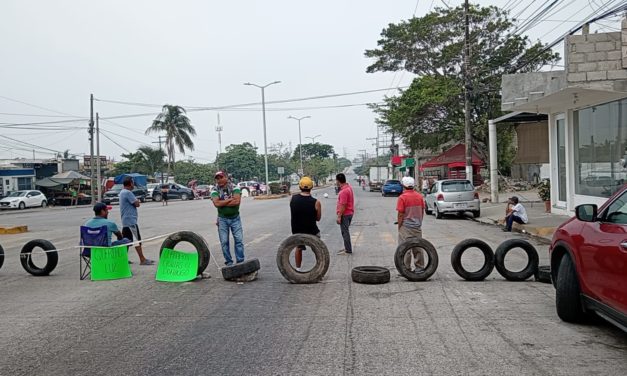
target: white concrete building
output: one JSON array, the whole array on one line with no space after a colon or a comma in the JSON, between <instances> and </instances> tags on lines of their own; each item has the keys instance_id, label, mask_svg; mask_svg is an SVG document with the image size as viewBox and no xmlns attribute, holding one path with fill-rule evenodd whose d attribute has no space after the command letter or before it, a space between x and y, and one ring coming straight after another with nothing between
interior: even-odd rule
<instances>
[{"instance_id":1,"label":"white concrete building","mask_svg":"<svg viewBox=\"0 0 627 376\"><path fill-rule=\"evenodd\" d=\"M622 32L575 35L567 37L565 45L565 70L559 71L504 75L502 81L502 110L515 111L548 115L548 133L552 212L573 215L575 206L585 203L603 204L622 184L627 183L627 18L622 21ZM495 138L490 144L496 144Z\"/></svg>"}]
</instances>

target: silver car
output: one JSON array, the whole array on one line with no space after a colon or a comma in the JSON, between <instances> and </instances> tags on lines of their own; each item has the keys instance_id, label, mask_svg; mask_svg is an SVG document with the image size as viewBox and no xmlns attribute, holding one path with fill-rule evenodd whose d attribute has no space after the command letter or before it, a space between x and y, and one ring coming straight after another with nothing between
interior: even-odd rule
<instances>
[{"instance_id":1,"label":"silver car","mask_svg":"<svg viewBox=\"0 0 627 376\"><path fill-rule=\"evenodd\" d=\"M478 194L475 190L471 181L463 179L449 179L435 182L426 196L426 213L435 215L438 219L442 218L443 214L455 213L460 215L466 212L472 212L475 218L480 217L480 202Z\"/></svg>"}]
</instances>

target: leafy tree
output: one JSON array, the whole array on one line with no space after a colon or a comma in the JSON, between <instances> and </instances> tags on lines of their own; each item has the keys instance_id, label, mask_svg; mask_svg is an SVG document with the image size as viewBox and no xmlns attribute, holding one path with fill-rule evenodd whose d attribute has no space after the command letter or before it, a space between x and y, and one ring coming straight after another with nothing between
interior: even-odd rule
<instances>
[{"instance_id":1,"label":"leafy tree","mask_svg":"<svg viewBox=\"0 0 627 376\"><path fill-rule=\"evenodd\" d=\"M166 155L164 151L158 148L153 148L149 146L143 146L138 149L137 155L140 161L141 167L142 172L153 176L156 172L160 172L164 164L164 158Z\"/></svg>"},{"instance_id":2,"label":"leafy tree","mask_svg":"<svg viewBox=\"0 0 627 376\"><path fill-rule=\"evenodd\" d=\"M418 76L409 87L397 96L386 98L383 105L373 107L378 116L378 122L388 127L390 131L399 136L414 150L423 149L439 150L441 145L450 141L458 142L464 140L463 63L464 33L464 9L460 7L445 9L438 8L423 17L415 18L395 24L390 24L382 33L376 49L366 51L365 56L374 60L366 72L406 70ZM540 42L532 44L526 36L516 35L514 22L508 18L508 13L494 6L484 7L472 5L469 13L470 25L471 57L469 67L471 103L471 124L473 144L486 156L488 142L487 121L500 115L500 84L502 75L508 73L538 71L542 66L559 61L559 55L550 51L541 51L545 48ZM502 154L511 152L513 133L512 127L498 127L500 160L507 163L507 157Z\"/></svg>"},{"instance_id":3,"label":"leafy tree","mask_svg":"<svg viewBox=\"0 0 627 376\"><path fill-rule=\"evenodd\" d=\"M192 160L185 161L177 161L175 164L175 169L176 173L175 178L178 183L185 185L193 180L197 180L199 184L213 184L214 180L215 166L210 163L205 164L197 163Z\"/></svg>"},{"instance_id":4,"label":"leafy tree","mask_svg":"<svg viewBox=\"0 0 627 376\"><path fill-rule=\"evenodd\" d=\"M180 153L185 154L185 149L194 150L194 144L191 137L196 135L195 129L192 125L190 119L186 116L186 111L182 106L169 105L167 104L162 107L162 111L153 121L151 126L146 130L145 134L158 133L165 133L166 137L165 143L168 160L168 170L170 173L173 166L175 161L175 150L177 147Z\"/></svg>"},{"instance_id":5,"label":"leafy tree","mask_svg":"<svg viewBox=\"0 0 627 376\"><path fill-rule=\"evenodd\" d=\"M334 156L334 149L332 145L324 144L318 142L314 143L302 144L303 156L303 160L309 160L316 157L321 158L328 158ZM295 149L293 155L293 160L298 161L300 160L300 151L301 145L298 145Z\"/></svg>"},{"instance_id":6,"label":"leafy tree","mask_svg":"<svg viewBox=\"0 0 627 376\"><path fill-rule=\"evenodd\" d=\"M236 144L227 146L224 153L220 154L217 159L217 165L226 172L231 174L237 180L248 180L256 178L260 178L265 175L263 164L263 157L260 157L257 153L257 148L247 142L240 144Z\"/></svg>"}]
</instances>

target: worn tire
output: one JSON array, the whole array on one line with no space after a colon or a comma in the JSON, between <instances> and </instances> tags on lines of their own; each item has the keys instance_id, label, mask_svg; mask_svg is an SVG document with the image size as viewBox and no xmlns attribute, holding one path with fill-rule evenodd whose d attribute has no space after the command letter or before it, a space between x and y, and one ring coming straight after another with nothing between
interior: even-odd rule
<instances>
[{"instance_id":1,"label":"worn tire","mask_svg":"<svg viewBox=\"0 0 627 376\"><path fill-rule=\"evenodd\" d=\"M538 270L536 276L535 274L535 279L536 281L549 284L552 283L551 274L551 269L550 265L543 265L538 267Z\"/></svg>"},{"instance_id":2,"label":"worn tire","mask_svg":"<svg viewBox=\"0 0 627 376\"><path fill-rule=\"evenodd\" d=\"M0 244L0 269L2 268L4 260L4 250L2 246Z\"/></svg>"},{"instance_id":3,"label":"worn tire","mask_svg":"<svg viewBox=\"0 0 627 376\"><path fill-rule=\"evenodd\" d=\"M184 201L188 200L189 198L187 194L183 193L181 196L181 200Z\"/></svg>"},{"instance_id":4,"label":"worn tire","mask_svg":"<svg viewBox=\"0 0 627 376\"><path fill-rule=\"evenodd\" d=\"M556 310L559 317L564 321L574 323L580 323L585 322L589 315L584 310L581 297L581 292L579 283L574 265L569 255L564 255L560 261L556 283Z\"/></svg>"},{"instance_id":5,"label":"worn tire","mask_svg":"<svg viewBox=\"0 0 627 376\"><path fill-rule=\"evenodd\" d=\"M425 212L427 215L431 215L432 214L432 210L428 208L430 207L425 203Z\"/></svg>"},{"instance_id":6,"label":"worn tire","mask_svg":"<svg viewBox=\"0 0 627 376\"><path fill-rule=\"evenodd\" d=\"M466 239L455 246L451 254L451 263L454 270L458 275L468 281L481 281L488 277L494 269L495 259L494 253L491 247L486 243L478 239ZM467 271L463 266L461 262L462 256L465 251L470 248L478 248L483 253L484 259L484 264L478 271L472 272Z\"/></svg>"},{"instance_id":7,"label":"worn tire","mask_svg":"<svg viewBox=\"0 0 627 376\"><path fill-rule=\"evenodd\" d=\"M437 220L438 219L442 219L443 215L442 212L440 212L437 206L437 204L434 204L434 214Z\"/></svg>"},{"instance_id":8,"label":"worn tire","mask_svg":"<svg viewBox=\"0 0 627 376\"><path fill-rule=\"evenodd\" d=\"M359 266L352 269L351 274L352 281L357 283L368 284L382 284L386 283L390 281L390 273L389 269L383 267L375 266Z\"/></svg>"},{"instance_id":9,"label":"worn tire","mask_svg":"<svg viewBox=\"0 0 627 376\"><path fill-rule=\"evenodd\" d=\"M307 284L319 282L326 274L328 270L330 262L329 252L326 246L322 240L314 235L304 234L295 234L284 240L279 247L276 260L278 269L285 279L292 283L299 284ZM316 260L316 264L309 272L298 272L290 263L290 253L299 245L305 245L314 253Z\"/></svg>"},{"instance_id":10,"label":"worn tire","mask_svg":"<svg viewBox=\"0 0 627 376\"><path fill-rule=\"evenodd\" d=\"M19 210L23 210L27 207L26 206L24 202L20 202L18 206Z\"/></svg>"},{"instance_id":11,"label":"worn tire","mask_svg":"<svg viewBox=\"0 0 627 376\"><path fill-rule=\"evenodd\" d=\"M43 208L46 208L47 206L47 201L45 200L43 200L41 204L42 209Z\"/></svg>"},{"instance_id":12,"label":"worn tire","mask_svg":"<svg viewBox=\"0 0 627 376\"><path fill-rule=\"evenodd\" d=\"M475 219L480 217L481 213L481 211L479 210L474 211L472 212L473 216L474 219L475 217Z\"/></svg>"},{"instance_id":13,"label":"worn tire","mask_svg":"<svg viewBox=\"0 0 627 376\"><path fill-rule=\"evenodd\" d=\"M198 253L198 270L197 275L201 275L208 266L210 259L210 253L209 248L205 240L199 235L190 231L180 231L169 236L164 240L160 248L160 255L164 248L168 248L174 250L177 244L184 241L192 244Z\"/></svg>"},{"instance_id":14,"label":"worn tire","mask_svg":"<svg viewBox=\"0 0 627 376\"><path fill-rule=\"evenodd\" d=\"M160 194L155 194L153 197L153 201L160 202L162 201L162 195Z\"/></svg>"},{"instance_id":15,"label":"worn tire","mask_svg":"<svg viewBox=\"0 0 627 376\"><path fill-rule=\"evenodd\" d=\"M498 272L506 279L510 281L522 281L526 280L537 273L539 260L538 253L534 246L524 239L509 239L500 244L495 253L495 266ZM528 262L525 268L518 272L509 271L505 266L504 259L508 252L515 248L522 248L526 253L528 257Z\"/></svg>"},{"instance_id":16,"label":"worn tire","mask_svg":"<svg viewBox=\"0 0 627 376\"><path fill-rule=\"evenodd\" d=\"M248 274L258 271L260 268L260 263L257 258L253 258L240 263L229 266L224 267L221 269L224 280L232 280L237 279Z\"/></svg>"},{"instance_id":17,"label":"worn tire","mask_svg":"<svg viewBox=\"0 0 627 376\"><path fill-rule=\"evenodd\" d=\"M25 271L35 276L47 276L55 269L58 263L58 253L54 245L49 241L41 239L36 239L28 242L21 248L20 260L21 264ZM41 248L45 251L51 251L46 253L47 261L43 268L41 268L35 265L32 260L31 253L36 248Z\"/></svg>"},{"instance_id":18,"label":"worn tire","mask_svg":"<svg viewBox=\"0 0 627 376\"><path fill-rule=\"evenodd\" d=\"M432 243L431 243L425 239L419 238L411 238L400 244L397 248L394 257L395 266L399 273L407 279L411 281L425 281L433 275L437 269L438 265L438 255L436 250ZM422 248L428 257L428 263L422 272L415 272L406 268L404 264L404 255L413 248Z\"/></svg>"}]
</instances>

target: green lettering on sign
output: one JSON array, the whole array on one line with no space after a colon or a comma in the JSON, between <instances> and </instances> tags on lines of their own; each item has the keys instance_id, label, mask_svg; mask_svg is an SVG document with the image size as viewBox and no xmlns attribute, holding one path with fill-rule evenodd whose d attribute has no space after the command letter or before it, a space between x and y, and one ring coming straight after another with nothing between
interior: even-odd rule
<instances>
[{"instance_id":1,"label":"green lettering on sign","mask_svg":"<svg viewBox=\"0 0 627 376\"><path fill-rule=\"evenodd\" d=\"M171 282L184 282L193 280L196 278L198 269L198 254L195 252L185 252L164 248L162 251L159 261L156 277L156 281Z\"/></svg>"},{"instance_id":2,"label":"green lettering on sign","mask_svg":"<svg viewBox=\"0 0 627 376\"><path fill-rule=\"evenodd\" d=\"M127 246L117 246L115 247L108 247L104 248L100 247L95 247L91 249L91 281L120 279L133 277L128 261Z\"/></svg>"}]
</instances>

